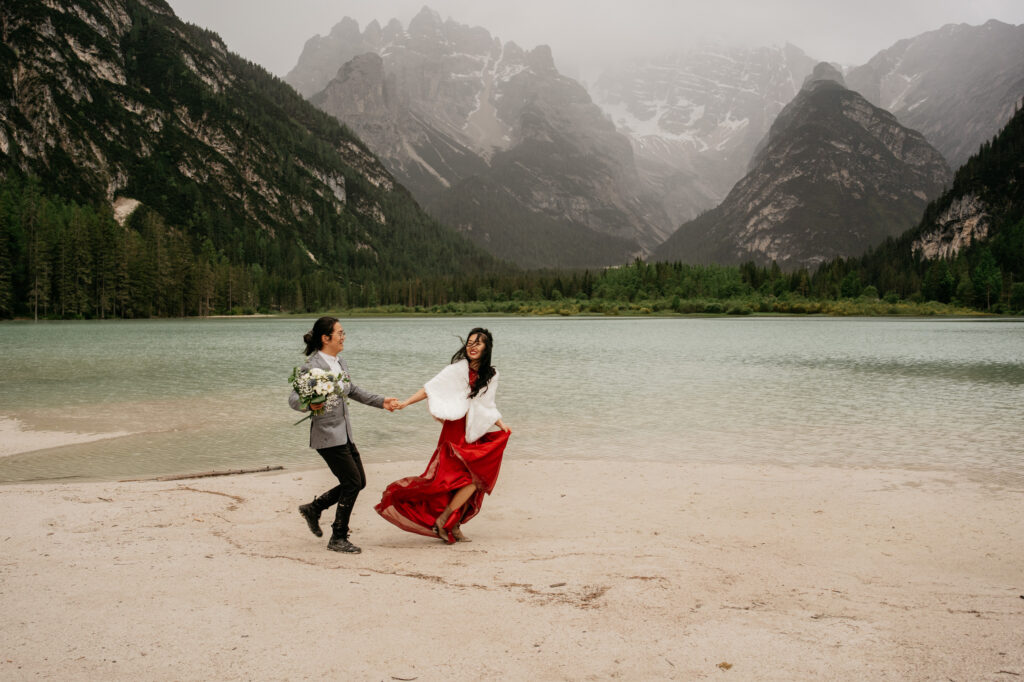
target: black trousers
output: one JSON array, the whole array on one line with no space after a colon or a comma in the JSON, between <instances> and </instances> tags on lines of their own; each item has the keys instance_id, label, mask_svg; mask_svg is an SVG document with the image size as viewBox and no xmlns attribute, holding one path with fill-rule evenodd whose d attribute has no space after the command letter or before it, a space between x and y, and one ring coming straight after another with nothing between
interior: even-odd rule
<instances>
[{"instance_id":1,"label":"black trousers","mask_svg":"<svg viewBox=\"0 0 1024 682\"><path fill-rule=\"evenodd\" d=\"M322 511L337 503L336 516L332 528L335 535L347 537L349 529L349 520L353 506L359 493L366 485L366 478L359 451L351 441L345 444L317 450L340 483L314 500L314 505Z\"/></svg>"}]
</instances>

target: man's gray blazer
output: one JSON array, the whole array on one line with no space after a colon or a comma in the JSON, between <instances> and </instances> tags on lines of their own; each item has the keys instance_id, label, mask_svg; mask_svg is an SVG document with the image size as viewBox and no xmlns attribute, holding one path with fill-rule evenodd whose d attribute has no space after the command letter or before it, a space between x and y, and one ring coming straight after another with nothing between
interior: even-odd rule
<instances>
[{"instance_id":1,"label":"man's gray blazer","mask_svg":"<svg viewBox=\"0 0 1024 682\"><path fill-rule=\"evenodd\" d=\"M311 417L310 436L310 448L322 449L344 444L352 440L352 434L347 400L342 399L337 407L322 415L315 414ZM371 393L360 388L351 381L345 384L345 396L372 407L383 408L384 396ZM331 371L326 361L319 352L314 352L302 366L300 372L315 368ZM289 397L289 404L293 409L305 412L301 406L299 395L293 390ZM347 363L339 355L338 360L344 373L348 374Z\"/></svg>"}]
</instances>

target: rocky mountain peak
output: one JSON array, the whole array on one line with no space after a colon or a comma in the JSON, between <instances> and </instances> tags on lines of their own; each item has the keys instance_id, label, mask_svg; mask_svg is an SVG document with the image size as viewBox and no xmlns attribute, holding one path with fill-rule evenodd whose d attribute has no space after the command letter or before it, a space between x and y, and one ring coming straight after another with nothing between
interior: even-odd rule
<instances>
[{"instance_id":1,"label":"rocky mountain peak","mask_svg":"<svg viewBox=\"0 0 1024 682\"><path fill-rule=\"evenodd\" d=\"M360 33L360 28L357 21L349 17L345 17L333 26L329 34L329 37L336 40L355 40L359 39Z\"/></svg>"},{"instance_id":2,"label":"rocky mountain peak","mask_svg":"<svg viewBox=\"0 0 1024 682\"><path fill-rule=\"evenodd\" d=\"M366 41L372 44L380 44L382 33L382 29L378 21L374 18L366 27L363 34Z\"/></svg>"},{"instance_id":3,"label":"rocky mountain peak","mask_svg":"<svg viewBox=\"0 0 1024 682\"><path fill-rule=\"evenodd\" d=\"M949 24L936 30L898 41L846 75L847 84L872 103L893 113L903 125L921 132L943 155L953 168L961 165L986 141L991 139L1011 117L1024 89L1024 25L1014 26L992 19L981 26Z\"/></svg>"},{"instance_id":4,"label":"rocky mountain peak","mask_svg":"<svg viewBox=\"0 0 1024 682\"><path fill-rule=\"evenodd\" d=\"M835 83L845 88L846 84L841 72L834 66L827 62L820 62L814 68L811 74L807 76L803 84L803 88L813 87L817 83L827 81Z\"/></svg>"},{"instance_id":5,"label":"rocky mountain peak","mask_svg":"<svg viewBox=\"0 0 1024 682\"><path fill-rule=\"evenodd\" d=\"M401 37L404 33L404 29L400 21L396 18L392 18L385 26L381 34L381 40L383 44L386 44L394 41Z\"/></svg>"},{"instance_id":6,"label":"rocky mountain peak","mask_svg":"<svg viewBox=\"0 0 1024 682\"><path fill-rule=\"evenodd\" d=\"M415 17L409 22L408 31L410 36L426 38L443 39L444 29L444 23L439 13L431 8L425 5Z\"/></svg>"},{"instance_id":7,"label":"rocky mountain peak","mask_svg":"<svg viewBox=\"0 0 1024 682\"><path fill-rule=\"evenodd\" d=\"M900 125L896 118L829 77L835 69L819 64L805 86L778 116L761 151L755 156L751 169L717 208L684 225L655 252L659 259L698 262L737 263L750 260L766 263L774 261L787 268L814 266L835 257L857 255L887 238L902 233L917 221L928 201L939 194L952 175L947 164L919 133Z\"/></svg>"},{"instance_id":8,"label":"rocky mountain peak","mask_svg":"<svg viewBox=\"0 0 1024 682\"><path fill-rule=\"evenodd\" d=\"M529 52L526 56L526 64L537 73L557 73L557 71L551 49L548 45L539 45Z\"/></svg>"}]
</instances>

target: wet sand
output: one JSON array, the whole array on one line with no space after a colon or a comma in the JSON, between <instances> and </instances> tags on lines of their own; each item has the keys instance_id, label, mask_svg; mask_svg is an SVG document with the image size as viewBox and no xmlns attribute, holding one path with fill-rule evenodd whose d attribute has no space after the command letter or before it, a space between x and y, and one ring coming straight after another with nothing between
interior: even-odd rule
<instances>
[{"instance_id":1,"label":"wet sand","mask_svg":"<svg viewBox=\"0 0 1024 682\"><path fill-rule=\"evenodd\" d=\"M56 447L96 441L128 435L128 431L120 431L93 433L35 430L28 428L18 419L0 416L0 457Z\"/></svg>"}]
</instances>

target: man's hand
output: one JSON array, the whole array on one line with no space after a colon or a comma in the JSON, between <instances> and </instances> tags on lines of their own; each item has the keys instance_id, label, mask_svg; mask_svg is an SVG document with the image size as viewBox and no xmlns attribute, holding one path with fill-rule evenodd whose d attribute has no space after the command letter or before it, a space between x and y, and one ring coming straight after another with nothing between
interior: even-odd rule
<instances>
[{"instance_id":1,"label":"man's hand","mask_svg":"<svg viewBox=\"0 0 1024 682\"><path fill-rule=\"evenodd\" d=\"M402 407L400 402L397 398L391 397L386 397L383 404L383 408L391 412L398 410Z\"/></svg>"}]
</instances>

